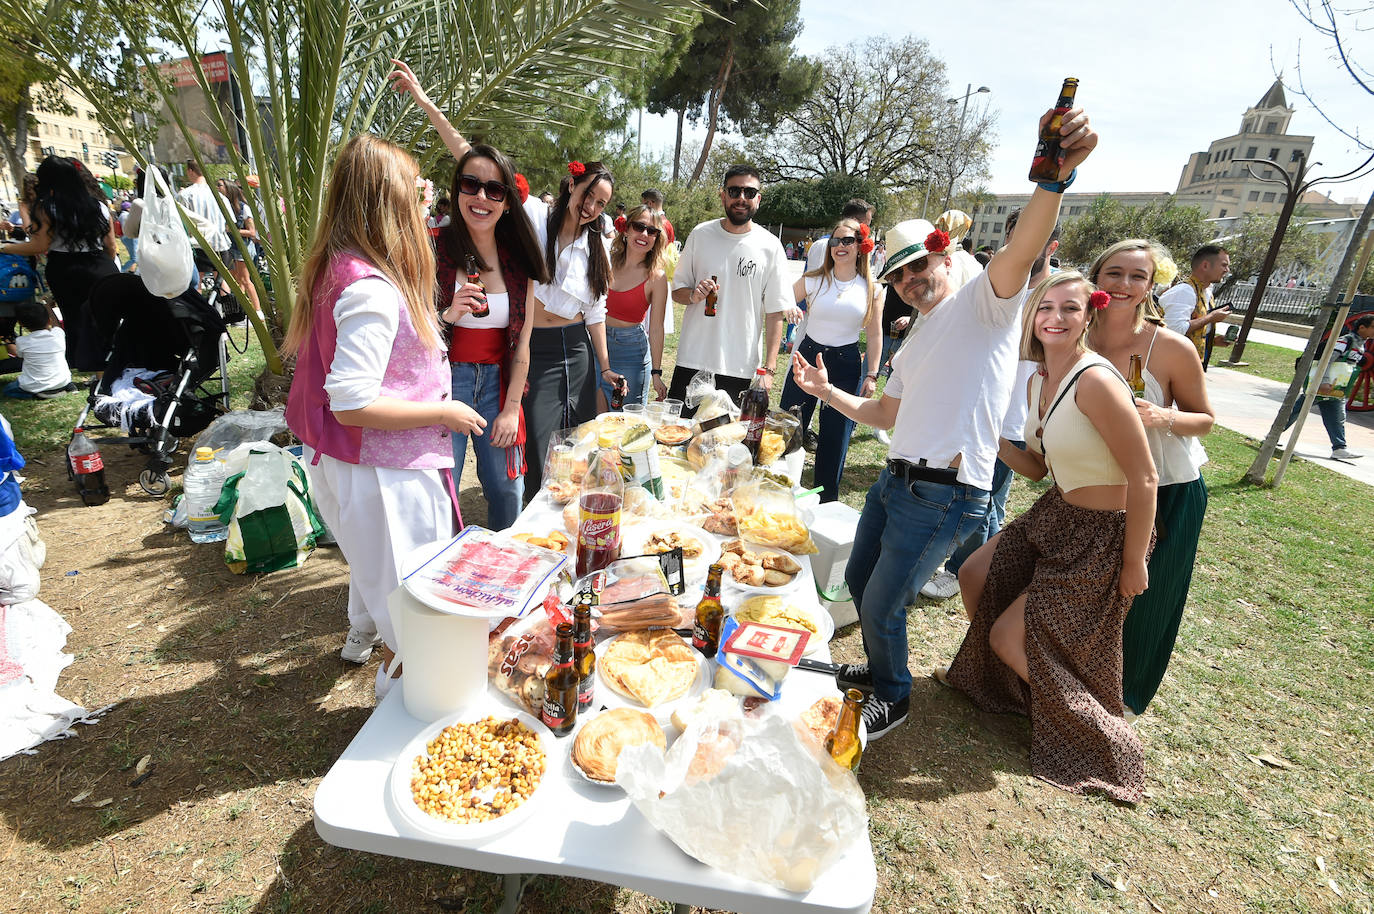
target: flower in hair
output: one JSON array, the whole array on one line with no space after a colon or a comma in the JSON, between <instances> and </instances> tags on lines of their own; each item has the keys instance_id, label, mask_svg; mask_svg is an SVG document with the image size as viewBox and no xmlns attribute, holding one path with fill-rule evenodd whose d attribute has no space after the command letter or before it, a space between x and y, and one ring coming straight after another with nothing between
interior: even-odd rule
<instances>
[{"instance_id":1,"label":"flower in hair","mask_svg":"<svg viewBox=\"0 0 1374 914\"><path fill-rule=\"evenodd\" d=\"M1110 294L1105 291L1098 290L1091 293L1089 300L1089 304L1093 310L1098 311L1104 310L1108 305L1110 301Z\"/></svg>"},{"instance_id":2,"label":"flower in hair","mask_svg":"<svg viewBox=\"0 0 1374 914\"><path fill-rule=\"evenodd\" d=\"M867 241L870 237L870 229L868 225L860 223L858 234L862 241Z\"/></svg>"},{"instance_id":3,"label":"flower in hair","mask_svg":"<svg viewBox=\"0 0 1374 914\"><path fill-rule=\"evenodd\" d=\"M1178 265L1169 257L1165 256L1160 259L1156 264L1153 280L1156 285L1168 285L1172 283L1179 273Z\"/></svg>"},{"instance_id":4,"label":"flower in hair","mask_svg":"<svg viewBox=\"0 0 1374 914\"><path fill-rule=\"evenodd\" d=\"M418 201L423 208L428 209L433 206L435 199L435 191L433 182L421 176L417 176L415 180L415 188Z\"/></svg>"},{"instance_id":5,"label":"flower in hair","mask_svg":"<svg viewBox=\"0 0 1374 914\"><path fill-rule=\"evenodd\" d=\"M944 253L950 243L950 236L947 232L937 229L928 235L925 241L925 248L928 253Z\"/></svg>"},{"instance_id":6,"label":"flower in hair","mask_svg":"<svg viewBox=\"0 0 1374 914\"><path fill-rule=\"evenodd\" d=\"M571 161L567 167L569 174L575 178L583 175L586 171L586 167L581 161Z\"/></svg>"},{"instance_id":7,"label":"flower in hair","mask_svg":"<svg viewBox=\"0 0 1374 914\"><path fill-rule=\"evenodd\" d=\"M530 190L528 182L525 176L520 173L515 173L515 184L522 206L528 199Z\"/></svg>"},{"instance_id":8,"label":"flower in hair","mask_svg":"<svg viewBox=\"0 0 1374 914\"><path fill-rule=\"evenodd\" d=\"M613 224L617 232L623 235L628 233L628 218L623 215L615 217Z\"/></svg>"},{"instance_id":9,"label":"flower in hair","mask_svg":"<svg viewBox=\"0 0 1374 914\"><path fill-rule=\"evenodd\" d=\"M868 238L864 238L859 245L861 253L865 255L871 254L875 247L874 242Z\"/></svg>"}]
</instances>

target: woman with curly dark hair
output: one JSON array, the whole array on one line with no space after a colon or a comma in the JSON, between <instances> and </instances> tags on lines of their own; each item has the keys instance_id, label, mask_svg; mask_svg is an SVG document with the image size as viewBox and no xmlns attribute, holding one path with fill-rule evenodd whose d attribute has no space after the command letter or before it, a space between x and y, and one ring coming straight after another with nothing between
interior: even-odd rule
<instances>
[{"instance_id":1,"label":"woman with curly dark hair","mask_svg":"<svg viewBox=\"0 0 1374 914\"><path fill-rule=\"evenodd\" d=\"M45 277L63 317L69 365L75 370L98 371L102 367L105 347L86 306L91 289L100 279L119 273L115 257L116 243L109 206L92 194L90 172L75 159L48 156L38 167L35 199L29 213L32 232L28 241L0 246L0 253L27 255L47 254Z\"/></svg>"}]
</instances>

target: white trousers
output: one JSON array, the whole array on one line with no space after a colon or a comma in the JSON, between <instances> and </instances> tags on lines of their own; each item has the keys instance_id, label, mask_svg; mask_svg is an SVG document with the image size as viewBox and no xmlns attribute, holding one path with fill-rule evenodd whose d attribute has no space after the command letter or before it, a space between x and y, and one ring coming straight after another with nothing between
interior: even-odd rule
<instances>
[{"instance_id":1,"label":"white trousers","mask_svg":"<svg viewBox=\"0 0 1374 914\"><path fill-rule=\"evenodd\" d=\"M350 626L364 632L376 632L393 651L397 644L386 600L400 583L400 565L415 547L454 536L452 502L439 470L409 470L349 464L323 454L316 465L314 452L306 448L305 460L317 511L335 537L349 567L348 619Z\"/></svg>"}]
</instances>

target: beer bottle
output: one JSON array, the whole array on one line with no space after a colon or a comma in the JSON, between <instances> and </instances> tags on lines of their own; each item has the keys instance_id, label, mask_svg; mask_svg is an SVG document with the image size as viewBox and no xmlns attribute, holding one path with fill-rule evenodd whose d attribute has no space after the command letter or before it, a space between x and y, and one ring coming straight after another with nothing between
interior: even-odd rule
<instances>
[{"instance_id":1,"label":"beer bottle","mask_svg":"<svg viewBox=\"0 0 1374 914\"><path fill-rule=\"evenodd\" d=\"M471 312L473 317L480 318L487 317L490 313L490 309L485 292L485 286L480 276L474 256L469 253L466 257L466 282L478 286L484 290L480 302L476 308Z\"/></svg>"},{"instance_id":2,"label":"beer bottle","mask_svg":"<svg viewBox=\"0 0 1374 914\"><path fill-rule=\"evenodd\" d=\"M1145 393L1145 384L1143 373L1142 357L1138 354L1131 354L1127 380L1135 398L1143 398Z\"/></svg>"},{"instance_id":3,"label":"beer bottle","mask_svg":"<svg viewBox=\"0 0 1374 914\"><path fill-rule=\"evenodd\" d=\"M846 691L834 730L826 740L825 747L829 755L839 764L857 772L863 751L859 735L859 722L861 718L861 708L864 702L864 695L860 690L850 688Z\"/></svg>"},{"instance_id":4,"label":"beer bottle","mask_svg":"<svg viewBox=\"0 0 1374 914\"><path fill-rule=\"evenodd\" d=\"M578 714L585 713L591 709L594 696L594 685L596 662L591 625L591 607L596 603L596 596L590 592L578 596L578 602L574 610L573 665L579 680L577 699Z\"/></svg>"},{"instance_id":5,"label":"beer bottle","mask_svg":"<svg viewBox=\"0 0 1374 914\"><path fill-rule=\"evenodd\" d=\"M545 679L545 693L541 713L541 720L558 737L568 735L575 726L577 716L579 681L574 665L573 625L561 622L556 629L556 646L554 664L549 670Z\"/></svg>"},{"instance_id":6,"label":"beer bottle","mask_svg":"<svg viewBox=\"0 0 1374 914\"><path fill-rule=\"evenodd\" d=\"M1064 81L1052 115L1041 129L1032 164L1029 173L1029 180L1036 182L1059 182L1059 160L1061 149L1063 118L1073 106L1078 83L1076 78L1068 77Z\"/></svg>"},{"instance_id":7,"label":"beer bottle","mask_svg":"<svg viewBox=\"0 0 1374 914\"><path fill-rule=\"evenodd\" d=\"M710 317L715 317L717 313L716 304L717 306L717 292L714 287L707 295L705 301L705 316ZM713 284L718 284L718 278L715 274L710 277Z\"/></svg>"},{"instance_id":8,"label":"beer bottle","mask_svg":"<svg viewBox=\"0 0 1374 914\"><path fill-rule=\"evenodd\" d=\"M692 640L693 647L700 651L708 658L714 658L717 654L724 613L720 595L723 566L717 563L710 566L703 596L697 607Z\"/></svg>"}]
</instances>

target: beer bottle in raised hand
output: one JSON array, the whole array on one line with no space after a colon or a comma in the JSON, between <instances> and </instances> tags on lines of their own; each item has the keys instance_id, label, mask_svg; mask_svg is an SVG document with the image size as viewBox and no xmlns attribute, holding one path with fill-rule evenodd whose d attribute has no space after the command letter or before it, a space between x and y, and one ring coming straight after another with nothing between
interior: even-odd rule
<instances>
[{"instance_id":1,"label":"beer bottle in raised hand","mask_svg":"<svg viewBox=\"0 0 1374 914\"><path fill-rule=\"evenodd\" d=\"M481 287L483 292L480 302L471 312L473 317L482 318L489 316L490 308L485 292L485 286L478 270L475 258L472 254L466 254L466 282Z\"/></svg>"},{"instance_id":2,"label":"beer bottle in raised hand","mask_svg":"<svg viewBox=\"0 0 1374 914\"><path fill-rule=\"evenodd\" d=\"M714 286L711 291L707 294L704 304L704 312L706 317L715 317L717 313L717 303L718 299L717 290ZM718 284L718 279L716 275L710 276L712 284Z\"/></svg>"},{"instance_id":3,"label":"beer bottle in raised hand","mask_svg":"<svg viewBox=\"0 0 1374 914\"><path fill-rule=\"evenodd\" d=\"M1059 176L1063 118L1073 107L1078 82L1076 78L1068 77L1064 81L1052 115L1041 129L1032 164L1029 173L1029 180L1036 182L1059 182Z\"/></svg>"}]
</instances>

